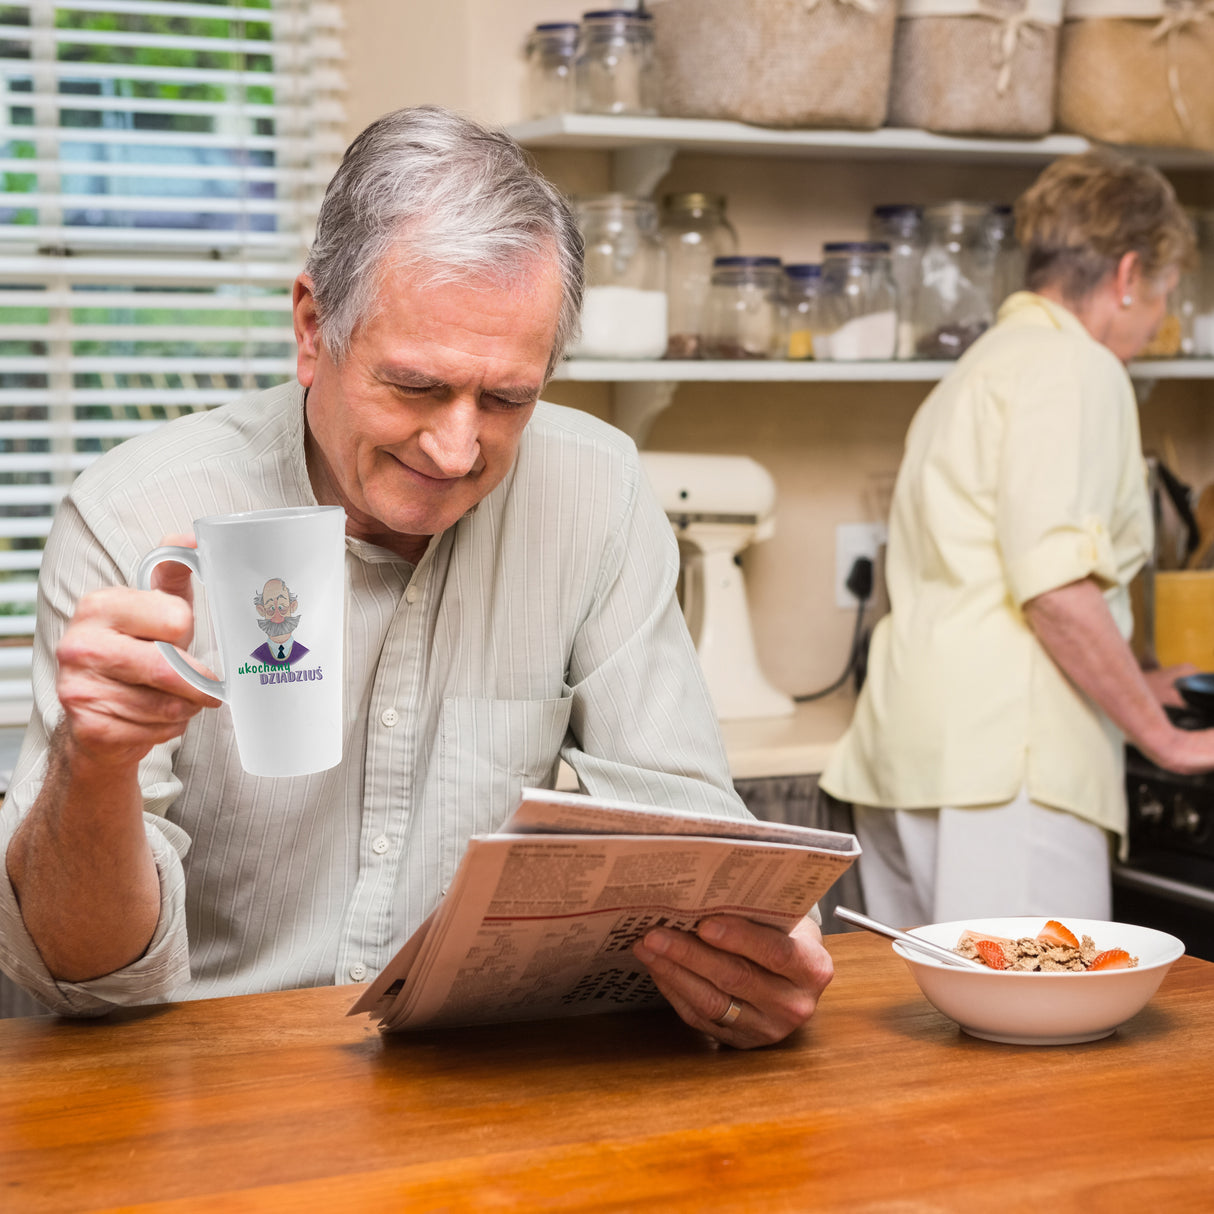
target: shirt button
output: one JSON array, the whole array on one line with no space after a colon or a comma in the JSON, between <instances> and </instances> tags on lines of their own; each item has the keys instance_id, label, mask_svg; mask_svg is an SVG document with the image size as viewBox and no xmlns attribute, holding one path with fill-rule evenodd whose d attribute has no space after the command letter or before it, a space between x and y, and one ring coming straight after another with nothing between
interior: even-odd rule
<instances>
[{"instance_id":1,"label":"shirt button","mask_svg":"<svg viewBox=\"0 0 1214 1214\"><path fill-rule=\"evenodd\" d=\"M386 836L381 835L374 839L371 846L374 853L378 855L383 855L389 850L390 842Z\"/></svg>"},{"instance_id":2,"label":"shirt button","mask_svg":"<svg viewBox=\"0 0 1214 1214\"><path fill-rule=\"evenodd\" d=\"M381 716L381 721L384 726L389 727L393 727L398 723L400 718L398 712L393 708L389 708L384 710Z\"/></svg>"},{"instance_id":3,"label":"shirt button","mask_svg":"<svg viewBox=\"0 0 1214 1214\"><path fill-rule=\"evenodd\" d=\"M366 966L362 963L356 963L349 967L349 975L352 980L357 981L361 981L365 979L367 972Z\"/></svg>"},{"instance_id":4,"label":"shirt button","mask_svg":"<svg viewBox=\"0 0 1214 1214\"><path fill-rule=\"evenodd\" d=\"M404 597L408 604L415 604L420 596L420 592L418 588L411 584L406 588Z\"/></svg>"}]
</instances>

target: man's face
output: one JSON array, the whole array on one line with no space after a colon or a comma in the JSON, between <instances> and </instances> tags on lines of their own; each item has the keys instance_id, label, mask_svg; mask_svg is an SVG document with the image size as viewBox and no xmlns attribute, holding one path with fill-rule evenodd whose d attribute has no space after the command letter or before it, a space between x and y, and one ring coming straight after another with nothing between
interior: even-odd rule
<instances>
[{"instance_id":1,"label":"man's face","mask_svg":"<svg viewBox=\"0 0 1214 1214\"><path fill-rule=\"evenodd\" d=\"M297 600L292 598L286 585L280 579L270 579L262 590L262 602L256 608L263 621L262 627L268 636L275 638L289 635L298 621L290 619L297 612Z\"/></svg>"},{"instance_id":2,"label":"man's face","mask_svg":"<svg viewBox=\"0 0 1214 1214\"><path fill-rule=\"evenodd\" d=\"M298 379L307 388L308 468L319 502L344 506L349 533L418 560L429 537L450 526L494 489L509 469L544 382L558 319L562 290L552 258L523 265L508 284L485 279L423 287L409 270L391 268L380 272L380 308L355 334L345 360L335 364L319 336L310 280L302 275L295 288L295 323L298 345Z\"/></svg>"}]
</instances>

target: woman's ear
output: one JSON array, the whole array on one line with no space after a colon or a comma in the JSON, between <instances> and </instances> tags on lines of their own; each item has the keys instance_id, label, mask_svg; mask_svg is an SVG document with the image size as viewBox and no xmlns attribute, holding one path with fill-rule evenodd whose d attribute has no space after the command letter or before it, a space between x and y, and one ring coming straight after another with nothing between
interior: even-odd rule
<instances>
[{"instance_id":1,"label":"woman's ear","mask_svg":"<svg viewBox=\"0 0 1214 1214\"><path fill-rule=\"evenodd\" d=\"M1143 287L1141 260L1137 252L1129 251L1122 256L1118 263L1114 277L1114 281L1119 301L1123 307L1129 307Z\"/></svg>"}]
</instances>

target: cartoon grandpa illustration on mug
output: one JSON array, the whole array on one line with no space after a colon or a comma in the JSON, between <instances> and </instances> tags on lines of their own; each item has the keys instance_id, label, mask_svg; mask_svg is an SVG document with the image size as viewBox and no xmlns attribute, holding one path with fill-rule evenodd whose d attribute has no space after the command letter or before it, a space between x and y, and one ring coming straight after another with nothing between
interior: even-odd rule
<instances>
[{"instance_id":1,"label":"cartoon grandpa illustration on mug","mask_svg":"<svg viewBox=\"0 0 1214 1214\"><path fill-rule=\"evenodd\" d=\"M269 639L249 655L260 662L285 665L306 655L310 651L291 636L299 623L298 602L282 579L271 578L265 584L261 592L253 597L254 606L261 618L257 623L266 634Z\"/></svg>"}]
</instances>

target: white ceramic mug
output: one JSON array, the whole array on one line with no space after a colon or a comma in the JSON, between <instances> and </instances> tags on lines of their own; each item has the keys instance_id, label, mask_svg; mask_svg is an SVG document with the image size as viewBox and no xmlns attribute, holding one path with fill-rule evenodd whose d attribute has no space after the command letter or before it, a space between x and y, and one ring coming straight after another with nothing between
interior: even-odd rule
<instances>
[{"instance_id":1,"label":"white ceramic mug","mask_svg":"<svg viewBox=\"0 0 1214 1214\"><path fill-rule=\"evenodd\" d=\"M150 589L152 572L159 563L175 562L189 567L204 584L225 677L213 680L193 669L169 643L157 642L175 672L195 687L226 702L230 708L241 764L250 775L292 776L327 770L341 760L344 626L345 513L339 506L275 509L202 518L194 521L197 549L169 546L154 549L141 562L137 577L139 588Z\"/></svg>"}]
</instances>

